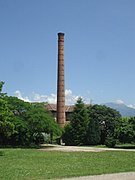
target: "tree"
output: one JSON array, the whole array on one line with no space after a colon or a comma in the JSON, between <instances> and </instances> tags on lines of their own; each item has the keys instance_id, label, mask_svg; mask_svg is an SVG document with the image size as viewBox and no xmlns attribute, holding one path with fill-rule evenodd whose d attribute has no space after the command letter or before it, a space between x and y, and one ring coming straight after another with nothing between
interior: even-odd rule
<instances>
[{"instance_id":1,"label":"tree","mask_svg":"<svg viewBox=\"0 0 135 180\"><path fill-rule=\"evenodd\" d=\"M11 110L14 115L12 119L12 123L14 124L15 128L15 133L10 137L9 142L12 145L29 145L30 143L30 134L29 127L27 119L27 114L30 110L31 108L31 104L22 100L18 99L17 97L7 96L6 99L7 103L8 102L10 110Z\"/></svg>"},{"instance_id":2,"label":"tree","mask_svg":"<svg viewBox=\"0 0 135 180\"><path fill-rule=\"evenodd\" d=\"M70 133L71 138L70 143L72 145L85 145L87 141L87 129L89 117L87 108L84 103L82 99L83 98L79 98L76 103L74 109L71 119L70 125L67 125L69 126L65 128L65 132L64 137L66 140L66 135L68 135ZM69 140L68 136L67 137Z\"/></svg>"},{"instance_id":3,"label":"tree","mask_svg":"<svg viewBox=\"0 0 135 180\"><path fill-rule=\"evenodd\" d=\"M135 117L129 117L131 118L123 117L122 117L120 121L120 123L117 129L117 137L120 143L132 143L134 141L135 143L135 130L133 125L135 122Z\"/></svg>"},{"instance_id":4,"label":"tree","mask_svg":"<svg viewBox=\"0 0 135 180\"><path fill-rule=\"evenodd\" d=\"M3 95L2 90L4 83L3 81L0 81L0 96L2 93Z\"/></svg>"},{"instance_id":5,"label":"tree","mask_svg":"<svg viewBox=\"0 0 135 180\"><path fill-rule=\"evenodd\" d=\"M89 121L87 131L87 144L90 145L96 145L100 143L100 139L101 133L100 125L98 119L93 117L93 110L91 105L89 108Z\"/></svg>"},{"instance_id":6,"label":"tree","mask_svg":"<svg viewBox=\"0 0 135 180\"><path fill-rule=\"evenodd\" d=\"M70 146L75 145L75 143L73 137L73 131L72 133L73 128L69 122L64 128L64 131L62 135L62 139L65 144L66 145Z\"/></svg>"},{"instance_id":7,"label":"tree","mask_svg":"<svg viewBox=\"0 0 135 180\"><path fill-rule=\"evenodd\" d=\"M15 97L9 96L11 97L7 97L6 99L9 105L11 111L13 112L14 116L12 119L13 124L14 122L15 130L16 132L12 135L10 139L10 143L14 145L28 145L32 143L36 143L37 144L43 142L44 138L42 133L46 133L50 134L51 138L52 139L54 135L60 136L61 134L61 130L50 114L46 111L45 107L45 103L33 103L25 102Z\"/></svg>"},{"instance_id":8,"label":"tree","mask_svg":"<svg viewBox=\"0 0 135 180\"><path fill-rule=\"evenodd\" d=\"M2 93L2 89L4 82L0 82L0 144L5 144L7 143L7 139L15 132L14 128L14 124L12 122L13 115L12 111L10 111L7 101L5 99L5 95L6 94Z\"/></svg>"},{"instance_id":9,"label":"tree","mask_svg":"<svg viewBox=\"0 0 135 180\"><path fill-rule=\"evenodd\" d=\"M135 117L130 117L129 119L129 123L132 125L133 133L133 141L135 144Z\"/></svg>"},{"instance_id":10,"label":"tree","mask_svg":"<svg viewBox=\"0 0 135 180\"><path fill-rule=\"evenodd\" d=\"M130 117L129 119L129 123L132 125L134 133L135 131L135 117Z\"/></svg>"},{"instance_id":11,"label":"tree","mask_svg":"<svg viewBox=\"0 0 135 180\"><path fill-rule=\"evenodd\" d=\"M100 142L101 144L105 144L106 138L109 137L107 138L111 137L115 138L115 130L119 123L119 121L121 117L120 113L117 111L111 108L107 107L103 105L94 105L89 109L90 111L90 115L91 119L93 119L96 123L96 120L99 124L101 133L101 138ZM98 130L99 132L99 129Z\"/></svg>"},{"instance_id":12,"label":"tree","mask_svg":"<svg viewBox=\"0 0 135 180\"><path fill-rule=\"evenodd\" d=\"M28 113L27 115L28 119L27 118L28 122L28 127L29 125L30 129L31 140L34 140L35 136L36 133L40 138L42 133L46 133L50 134L51 142L54 135L55 136L60 136L61 134L61 130L57 123L56 123L51 115L46 111L44 103L31 103L32 107Z\"/></svg>"},{"instance_id":13,"label":"tree","mask_svg":"<svg viewBox=\"0 0 135 180\"><path fill-rule=\"evenodd\" d=\"M0 144L22 145L28 145L32 143L41 143L41 138L43 143L43 133L45 134L46 133L50 134L50 138L52 141L53 136L61 136L62 132L60 127L58 125L54 120L53 118L45 108L45 103L33 103L25 102L21 100L16 97L8 96L4 93L2 93L2 89L4 82L0 82Z\"/></svg>"}]
</instances>

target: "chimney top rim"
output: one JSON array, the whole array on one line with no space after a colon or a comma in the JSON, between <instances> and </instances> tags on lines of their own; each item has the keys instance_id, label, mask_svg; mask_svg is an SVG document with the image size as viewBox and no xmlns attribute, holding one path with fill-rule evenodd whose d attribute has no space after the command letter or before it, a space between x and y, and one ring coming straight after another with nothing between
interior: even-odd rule
<instances>
[{"instance_id":1,"label":"chimney top rim","mask_svg":"<svg viewBox=\"0 0 135 180\"><path fill-rule=\"evenodd\" d=\"M64 36L64 33L60 32L59 31L58 36Z\"/></svg>"}]
</instances>

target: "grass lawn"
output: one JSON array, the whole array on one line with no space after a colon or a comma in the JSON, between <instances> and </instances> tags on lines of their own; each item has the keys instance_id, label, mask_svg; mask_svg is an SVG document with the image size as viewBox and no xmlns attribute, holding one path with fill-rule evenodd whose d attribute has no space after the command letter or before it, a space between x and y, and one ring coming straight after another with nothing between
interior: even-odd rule
<instances>
[{"instance_id":1,"label":"grass lawn","mask_svg":"<svg viewBox=\"0 0 135 180\"><path fill-rule=\"evenodd\" d=\"M122 172L135 171L135 152L110 152L112 151L104 152L49 152L41 151L37 149L0 149L1 152L3 151L5 153L0 153L0 180L38 180L67 177L76 176L92 175L99 174L111 173Z\"/></svg>"},{"instance_id":2,"label":"grass lawn","mask_svg":"<svg viewBox=\"0 0 135 180\"><path fill-rule=\"evenodd\" d=\"M127 149L135 149L135 144L131 144L125 143L127 144L120 144L116 145L115 149L116 148L120 148Z\"/></svg>"},{"instance_id":3,"label":"grass lawn","mask_svg":"<svg viewBox=\"0 0 135 180\"><path fill-rule=\"evenodd\" d=\"M129 149L135 149L135 144L131 144L130 142L130 144L126 143L127 144L116 144L114 148L115 148L118 149L116 148ZM94 146L90 146L90 147L103 148L107 148L107 146L105 145L96 145Z\"/></svg>"}]
</instances>

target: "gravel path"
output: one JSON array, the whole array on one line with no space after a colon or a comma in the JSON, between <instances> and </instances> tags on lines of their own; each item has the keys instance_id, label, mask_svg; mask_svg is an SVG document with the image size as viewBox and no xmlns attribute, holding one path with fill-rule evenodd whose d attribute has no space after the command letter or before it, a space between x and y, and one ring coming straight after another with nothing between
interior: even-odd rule
<instances>
[{"instance_id":1,"label":"gravel path","mask_svg":"<svg viewBox=\"0 0 135 180\"><path fill-rule=\"evenodd\" d=\"M52 145L44 145L42 146L43 148L39 150L50 151L56 151L71 152L80 152L78 151L85 152L95 152L110 151L134 151L135 153L135 149L121 149L117 148L119 149L113 148L103 148L89 147L73 146L68 146Z\"/></svg>"},{"instance_id":2,"label":"gravel path","mask_svg":"<svg viewBox=\"0 0 135 180\"><path fill-rule=\"evenodd\" d=\"M78 177L68 178L58 179L61 180L135 180L135 172L129 172L127 173L123 173L109 174L101 175L87 176Z\"/></svg>"}]
</instances>

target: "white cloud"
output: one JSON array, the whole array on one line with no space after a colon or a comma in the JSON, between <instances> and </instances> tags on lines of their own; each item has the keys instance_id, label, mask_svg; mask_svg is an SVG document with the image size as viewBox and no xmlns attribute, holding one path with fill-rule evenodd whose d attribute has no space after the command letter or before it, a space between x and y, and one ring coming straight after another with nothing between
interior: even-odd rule
<instances>
[{"instance_id":1,"label":"white cloud","mask_svg":"<svg viewBox=\"0 0 135 180\"><path fill-rule=\"evenodd\" d=\"M135 109L135 106L131 104L128 104L130 105L126 105L129 107Z\"/></svg>"},{"instance_id":2,"label":"white cloud","mask_svg":"<svg viewBox=\"0 0 135 180\"><path fill-rule=\"evenodd\" d=\"M33 93L32 97L32 101L41 102L47 102L52 104L56 104L57 100L57 95L52 93L53 94L47 95L41 95L37 93ZM71 105L72 104L76 103L76 99L77 100L79 96L73 95L72 91L70 89L66 89L65 92L65 104Z\"/></svg>"},{"instance_id":3,"label":"white cloud","mask_svg":"<svg viewBox=\"0 0 135 180\"><path fill-rule=\"evenodd\" d=\"M124 101L119 99L120 100L116 100L116 103L119 104L124 104Z\"/></svg>"},{"instance_id":4,"label":"white cloud","mask_svg":"<svg viewBox=\"0 0 135 180\"><path fill-rule=\"evenodd\" d=\"M37 102L45 102L52 103L50 104L56 103L56 95L55 94L45 95L41 95L37 93L34 93L33 91L32 97L32 101Z\"/></svg>"},{"instance_id":5,"label":"white cloud","mask_svg":"<svg viewBox=\"0 0 135 180\"><path fill-rule=\"evenodd\" d=\"M83 97L79 95L74 95L70 89L66 89L65 91L65 95L66 103L67 105L71 105L75 104L79 97L81 97L83 100L85 104L89 104L90 103L90 99L89 99L85 97ZM90 92L89 93L90 95Z\"/></svg>"},{"instance_id":6,"label":"white cloud","mask_svg":"<svg viewBox=\"0 0 135 180\"><path fill-rule=\"evenodd\" d=\"M65 104L69 105L74 104L75 104L77 100L79 97L80 96L74 95L73 95L72 91L70 89L66 89L65 92Z\"/></svg>"},{"instance_id":7,"label":"white cloud","mask_svg":"<svg viewBox=\"0 0 135 180\"><path fill-rule=\"evenodd\" d=\"M27 97L22 97L22 95L20 91L18 90L16 90L14 94L15 94L15 96L24 101L29 102L30 102L29 98L26 96Z\"/></svg>"},{"instance_id":8,"label":"white cloud","mask_svg":"<svg viewBox=\"0 0 135 180\"><path fill-rule=\"evenodd\" d=\"M56 104L57 102L57 95L52 93L49 95L41 95L37 93L33 92L31 98L27 97L28 96L24 97L21 92L22 91L17 90L14 92L15 96L24 101L29 102L47 102L51 104ZM78 98L82 96L80 96L76 95L74 95L70 89L66 89L65 92L65 104L67 105L71 105L75 104ZM90 102L91 101L87 98L84 98L82 97L84 102L84 103L89 104ZM117 102L115 103L120 104L124 104L124 101L119 99L115 101ZM135 109L135 106L131 104L130 104L126 106L134 109Z\"/></svg>"},{"instance_id":9,"label":"white cloud","mask_svg":"<svg viewBox=\"0 0 135 180\"><path fill-rule=\"evenodd\" d=\"M52 93L53 94L47 95L43 95L33 92L31 98L25 97L23 97L22 93L18 90L14 92L15 96L22 100L29 102L47 102L51 104L56 104L57 100L57 95ZM65 92L65 104L70 105L75 104L77 100L80 96L74 95L70 89L66 89Z\"/></svg>"},{"instance_id":10,"label":"white cloud","mask_svg":"<svg viewBox=\"0 0 135 180\"><path fill-rule=\"evenodd\" d=\"M69 96L72 95L72 91L70 89L66 89L65 92L65 96Z\"/></svg>"}]
</instances>

